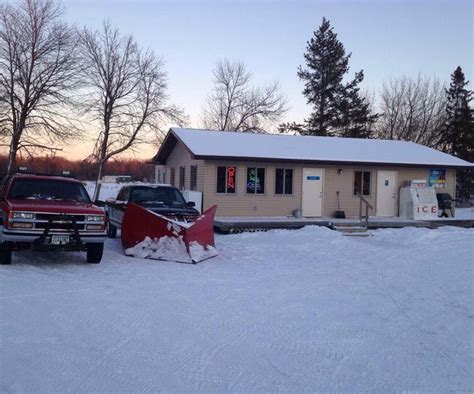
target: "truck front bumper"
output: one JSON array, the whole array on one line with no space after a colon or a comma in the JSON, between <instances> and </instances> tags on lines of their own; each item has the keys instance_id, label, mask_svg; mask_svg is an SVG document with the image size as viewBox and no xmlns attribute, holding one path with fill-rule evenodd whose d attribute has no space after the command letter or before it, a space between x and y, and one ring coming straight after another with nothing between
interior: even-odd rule
<instances>
[{"instance_id":1,"label":"truck front bumper","mask_svg":"<svg viewBox=\"0 0 474 394\"><path fill-rule=\"evenodd\" d=\"M106 234L101 232L97 233L87 233L81 232L78 234L81 242L72 242L68 244L58 245L52 245L49 241L51 237L56 235L61 236L68 235L72 241L74 238L74 234L66 232L58 232L52 231L48 232L45 238L43 232L35 233L24 231L17 231L3 228L5 227L0 225L0 242L8 242L13 244L13 246L22 246L24 247L29 245L32 249L39 250L53 250L57 249L66 250L85 250L86 244L95 243L104 243L106 239Z\"/></svg>"}]
</instances>

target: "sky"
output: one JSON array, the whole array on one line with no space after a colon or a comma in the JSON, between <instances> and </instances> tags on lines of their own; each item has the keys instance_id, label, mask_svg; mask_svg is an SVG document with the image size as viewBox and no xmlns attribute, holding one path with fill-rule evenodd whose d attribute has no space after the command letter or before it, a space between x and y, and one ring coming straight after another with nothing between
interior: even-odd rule
<instances>
[{"instance_id":1,"label":"sky","mask_svg":"<svg viewBox=\"0 0 474 394\"><path fill-rule=\"evenodd\" d=\"M164 60L168 76L170 102L181 106L189 116L191 127L201 127L201 113L206 97L212 89L212 71L217 60L224 58L237 59L246 63L253 76L254 85L262 85L278 79L291 107L282 121L302 121L311 111L302 94L303 84L296 75L297 67L302 64L306 43L320 24L323 16L329 19L347 52L352 52L350 63L350 75L363 68L365 76L362 88L377 94L385 80L401 75L416 76L420 73L448 82L451 74L459 64L463 68L468 79L474 79L473 50L474 18L472 1L377 1L373 0L305 1L222 1L96 0L64 0L67 21L80 25L98 28L106 18L124 33L133 35L140 45L151 49ZM88 141L66 148L65 154L76 158L85 156L92 149ZM152 157L156 147L148 147L140 151Z\"/></svg>"}]
</instances>

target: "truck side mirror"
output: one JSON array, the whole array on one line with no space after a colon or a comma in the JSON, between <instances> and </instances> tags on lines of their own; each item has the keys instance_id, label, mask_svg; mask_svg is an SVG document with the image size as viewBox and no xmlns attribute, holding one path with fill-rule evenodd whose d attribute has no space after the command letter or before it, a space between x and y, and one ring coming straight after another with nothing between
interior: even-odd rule
<instances>
[{"instance_id":1,"label":"truck side mirror","mask_svg":"<svg viewBox=\"0 0 474 394\"><path fill-rule=\"evenodd\" d=\"M103 207L105 206L105 202L100 200L96 200L94 201L94 205L95 205L99 207Z\"/></svg>"},{"instance_id":2,"label":"truck side mirror","mask_svg":"<svg viewBox=\"0 0 474 394\"><path fill-rule=\"evenodd\" d=\"M196 205L194 201L190 201L185 204L189 207L195 207L195 205Z\"/></svg>"}]
</instances>

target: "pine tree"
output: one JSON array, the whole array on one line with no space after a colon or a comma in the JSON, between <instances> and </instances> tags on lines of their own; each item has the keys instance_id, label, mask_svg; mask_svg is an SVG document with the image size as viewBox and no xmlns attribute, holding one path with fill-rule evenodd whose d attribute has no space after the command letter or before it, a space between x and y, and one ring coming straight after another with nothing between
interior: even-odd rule
<instances>
[{"instance_id":1,"label":"pine tree","mask_svg":"<svg viewBox=\"0 0 474 394\"><path fill-rule=\"evenodd\" d=\"M337 105L339 116L335 124L338 136L354 138L371 138L373 131L372 127L379 116L370 114L370 104L366 98L361 96L360 92L359 83L363 81L364 75L362 70L355 75L353 80L344 86L344 93L340 95L340 101Z\"/></svg>"},{"instance_id":2,"label":"pine tree","mask_svg":"<svg viewBox=\"0 0 474 394\"><path fill-rule=\"evenodd\" d=\"M303 92L307 99L307 103L313 105L313 112L306 121L307 129L303 133L322 136L333 135L340 135L367 138L376 117L370 115L369 106L365 99L361 97L358 86L364 77L363 71L356 73L354 79L345 85L342 80L349 70L349 63L350 53L346 55L344 46L338 39L336 34L327 19L323 18L321 25L307 44L305 56L306 70L301 65L298 69L298 77L306 83Z\"/></svg>"},{"instance_id":3,"label":"pine tree","mask_svg":"<svg viewBox=\"0 0 474 394\"><path fill-rule=\"evenodd\" d=\"M448 120L444 138L443 139L445 151L469 162L474 162L474 126L473 111L470 107L473 92L467 89L469 82L465 80L465 75L459 65L451 76L450 88L446 90L447 98L447 105L446 110ZM473 185L473 176L472 171L460 171L458 174L458 183L462 195L469 198Z\"/></svg>"},{"instance_id":4,"label":"pine tree","mask_svg":"<svg viewBox=\"0 0 474 394\"><path fill-rule=\"evenodd\" d=\"M338 115L338 111L336 104L338 97L341 93L343 76L348 72L348 62L351 54L346 55L343 44L337 39L337 35L333 30L329 21L323 18L322 23L318 30L313 33L313 36L307 44L307 50L304 56L307 69L299 66L297 75L301 80L305 81L305 87L303 93L307 99L307 103L313 105L313 112L307 121L307 134L324 136L329 135L334 125L334 121Z\"/></svg>"},{"instance_id":5,"label":"pine tree","mask_svg":"<svg viewBox=\"0 0 474 394\"><path fill-rule=\"evenodd\" d=\"M297 123L293 121L294 122L281 123L278 127L278 132L284 134L297 135L301 135L305 134L305 125L303 124Z\"/></svg>"},{"instance_id":6,"label":"pine tree","mask_svg":"<svg viewBox=\"0 0 474 394\"><path fill-rule=\"evenodd\" d=\"M446 109L448 120L444 141L446 146L446 151L463 159L469 161L474 161L473 152L473 140L474 136L473 125L473 112L469 105L472 98L472 92L466 88L470 81L465 81L465 76L459 65L451 76L450 88L446 90L447 98L447 105Z\"/></svg>"}]
</instances>

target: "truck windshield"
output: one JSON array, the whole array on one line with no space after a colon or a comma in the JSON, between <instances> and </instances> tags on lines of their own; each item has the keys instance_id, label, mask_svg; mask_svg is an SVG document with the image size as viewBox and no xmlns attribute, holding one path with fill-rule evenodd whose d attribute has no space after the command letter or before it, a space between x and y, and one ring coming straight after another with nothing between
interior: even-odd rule
<instances>
[{"instance_id":1,"label":"truck windshield","mask_svg":"<svg viewBox=\"0 0 474 394\"><path fill-rule=\"evenodd\" d=\"M15 179L12 184L11 188L8 195L8 199L28 199L51 200L56 200L75 201L83 203L90 203L91 201L89 196L83 185L80 183L60 180L40 179Z\"/></svg>"},{"instance_id":2,"label":"truck windshield","mask_svg":"<svg viewBox=\"0 0 474 394\"><path fill-rule=\"evenodd\" d=\"M133 188L130 195L130 202L140 203L153 202L155 203L160 202L166 205L179 204L186 204L186 202L182 196L182 195L177 189L170 187L158 187L154 188L150 187L146 187L142 188Z\"/></svg>"}]
</instances>

